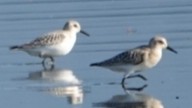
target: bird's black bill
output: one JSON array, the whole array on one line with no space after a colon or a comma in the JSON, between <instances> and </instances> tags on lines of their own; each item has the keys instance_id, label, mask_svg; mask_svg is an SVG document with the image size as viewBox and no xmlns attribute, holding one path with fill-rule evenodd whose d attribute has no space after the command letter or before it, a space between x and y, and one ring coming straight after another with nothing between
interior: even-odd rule
<instances>
[{"instance_id":1,"label":"bird's black bill","mask_svg":"<svg viewBox=\"0 0 192 108\"><path fill-rule=\"evenodd\" d=\"M178 52L172 48L168 46L167 49L177 54Z\"/></svg>"},{"instance_id":2,"label":"bird's black bill","mask_svg":"<svg viewBox=\"0 0 192 108\"><path fill-rule=\"evenodd\" d=\"M82 30L80 32L83 34L87 35L85 36L90 36L88 33Z\"/></svg>"}]
</instances>

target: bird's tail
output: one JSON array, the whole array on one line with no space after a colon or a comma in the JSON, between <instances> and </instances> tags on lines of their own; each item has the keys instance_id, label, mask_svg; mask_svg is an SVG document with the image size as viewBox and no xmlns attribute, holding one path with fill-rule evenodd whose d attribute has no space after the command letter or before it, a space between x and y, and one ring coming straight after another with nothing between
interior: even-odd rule
<instances>
[{"instance_id":1,"label":"bird's tail","mask_svg":"<svg viewBox=\"0 0 192 108\"><path fill-rule=\"evenodd\" d=\"M94 63L90 64L91 68L93 66L101 66L101 63Z\"/></svg>"},{"instance_id":2,"label":"bird's tail","mask_svg":"<svg viewBox=\"0 0 192 108\"><path fill-rule=\"evenodd\" d=\"M16 46L12 46L9 48L10 50L21 49L23 47L19 46L15 45Z\"/></svg>"}]
</instances>

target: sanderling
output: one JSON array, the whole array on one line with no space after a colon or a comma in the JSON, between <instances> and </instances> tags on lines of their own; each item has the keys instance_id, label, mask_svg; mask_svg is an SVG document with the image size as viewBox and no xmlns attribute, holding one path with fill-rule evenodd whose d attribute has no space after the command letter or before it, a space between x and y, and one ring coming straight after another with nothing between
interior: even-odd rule
<instances>
[{"instance_id":1,"label":"sanderling","mask_svg":"<svg viewBox=\"0 0 192 108\"><path fill-rule=\"evenodd\" d=\"M178 53L174 49L169 46L168 45L167 41L164 37L160 36L155 36L150 40L148 45L143 45L130 50L128 50L117 55L107 60L101 62L90 64L90 66L98 66L106 68L112 70L112 71L123 72L125 73L123 78L121 82L121 84L125 85L124 84L125 79L135 77L139 77L145 80L147 80L146 78L138 74L139 75L130 75L144 70L149 69L157 65L158 63L161 59L162 55L162 51L163 49L167 49L175 53Z\"/></svg>"},{"instance_id":2,"label":"sanderling","mask_svg":"<svg viewBox=\"0 0 192 108\"><path fill-rule=\"evenodd\" d=\"M76 41L76 36L78 32L80 32L88 36L89 36L89 34L82 30L81 31L81 27L79 23L79 22L73 20L69 20L64 26L62 30L53 31L43 35L42 37L37 38L34 40L28 43L21 45L11 46L10 48L11 50L16 49L27 52L28 54L33 56L37 56L41 58L43 58L43 62L41 63L45 64L45 60L46 58L50 58L52 62L54 62L54 58L53 57L65 55L69 53L72 49Z\"/></svg>"}]
</instances>

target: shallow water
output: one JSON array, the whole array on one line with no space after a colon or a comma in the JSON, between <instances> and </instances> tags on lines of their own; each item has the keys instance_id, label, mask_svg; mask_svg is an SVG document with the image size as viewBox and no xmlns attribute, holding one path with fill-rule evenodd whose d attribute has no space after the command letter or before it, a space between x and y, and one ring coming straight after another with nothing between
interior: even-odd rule
<instances>
[{"instance_id":1,"label":"shallow water","mask_svg":"<svg viewBox=\"0 0 192 108\"><path fill-rule=\"evenodd\" d=\"M1 71L0 82L0 108L35 108L33 107L51 108L55 107L60 108L73 108L110 107L118 108L124 103L125 106L131 105L136 108L144 104L149 103L153 100L161 103L165 108L177 108L192 107L191 99L192 87L190 84L192 75L191 70L192 64L191 60L192 48L192 1L190 0L131 0L72 0L19 0L15 1L11 0L0 0L0 31L1 35L0 46L0 67ZM146 84L148 85L142 92L124 91L121 87L120 82L123 74L115 73L105 69L99 68L93 68L89 67L89 63L100 61L104 59L109 58L127 49L132 48L141 44L146 44L150 38L158 34L163 34L168 40L170 45L180 53L178 55L165 51L162 61L154 68L143 73L144 76L148 78L148 82L135 78L126 82L129 87L141 87ZM64 24L69 19L77 19L81 24L83 29L89 33L92 37L87 37L79 34L77 43L73 50L69 55L62 57L56 59L56 66L54 70L46 72L40 64L41 60L38 58L32 57L22 52L9 51L8 47L12 45L24 43L29 41L37 37L46 32L62 28ZM138 103L142 100L132 100L133 96L142 99L136 95L138 94L145 98L143 103ZM112 106L106 103L112 101Z\"/></svg>"}]
</instances>

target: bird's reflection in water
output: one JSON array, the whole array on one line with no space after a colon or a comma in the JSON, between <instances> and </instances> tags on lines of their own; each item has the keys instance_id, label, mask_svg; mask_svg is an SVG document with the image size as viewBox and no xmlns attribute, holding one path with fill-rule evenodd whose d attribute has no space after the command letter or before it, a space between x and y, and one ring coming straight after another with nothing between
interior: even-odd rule
<instances>
[{"instance_id":1,"label":"bird's reflection in water","mask_svg":"<svg viewBox=\"0 0 192 108\"><path fill-rule=\"evenodd\" d=\"M141 91L138 91L134 88L130 88L130 91L129 88L126 89L124 89L125 93L123 94L115 95L110 99L104 102L93 103L94 108L95 107L110 108L164 108L164 107L160 100L157 99ZM140 88L137 90L141 90L145 88L146 87L145 85Z\"/></svg>"},{"instance_id":2,"label":"bird's reflection in water","mask_svg":"<svg viewBox=\"0 0 192 108\"><path fill-rule=\"evenodd\" d=\"M57 81L55 82L59 81L62 82L66 84L79 84L81 83L73 73L73 71L68 69L59 69L51 68L53 69L45 70L44 70L33 72L29 74L29 78L33 80L42 80L53 81Z\"/></svg>"},{"instance_id":3,"label":"bird's reflection in water","mask_svg":"<svg viewBox=\"0 0 192 108\"><path fill-rule=\"evenodd\" d=\"M34 80L43 80L55 83L55 86L48 87L44 87L41 91L50 93L51 94L55 96L63 97L67 97L68 102L71 104L82 104L83 102L83 91L81 86L81 82L74 74L72 70L66 69L57 69L53 68L48 70L43 70L30 73L29 75L29 79ZM52 84L54 83L50 83Z\"/></svg>"},{"instance_id":4,"label":"bird's reflection in water","mask_svg":"<svg viewBox=\"0 0 192 108\"><path fill-rule=\"evenodd\" d=\"M61 97L67 97L68 102L71 104L82 104L83 102L83 92L81 87L77 86L69 86L67 87L60 87L47 89L47 93L48 92L54 95Z\"/></svg>"}]
</instances>

